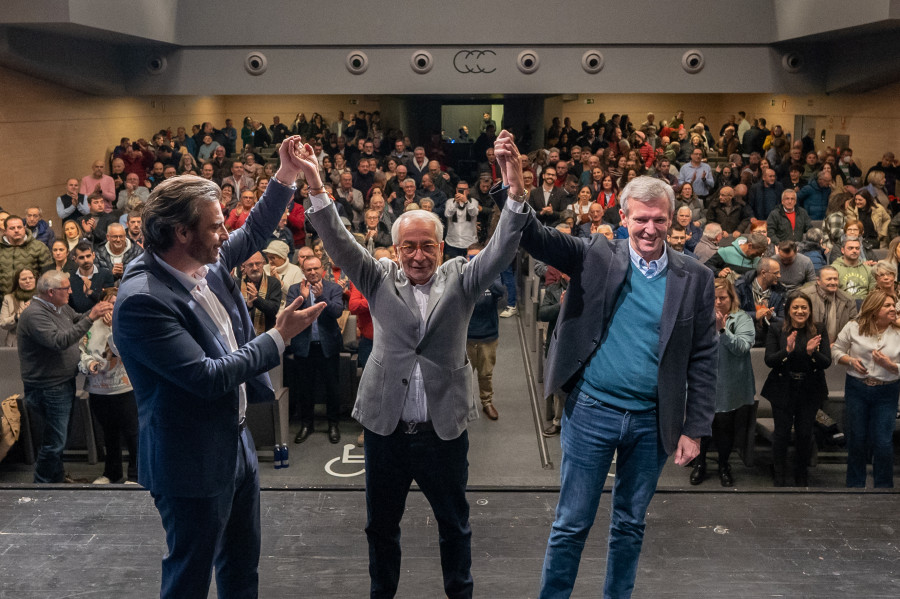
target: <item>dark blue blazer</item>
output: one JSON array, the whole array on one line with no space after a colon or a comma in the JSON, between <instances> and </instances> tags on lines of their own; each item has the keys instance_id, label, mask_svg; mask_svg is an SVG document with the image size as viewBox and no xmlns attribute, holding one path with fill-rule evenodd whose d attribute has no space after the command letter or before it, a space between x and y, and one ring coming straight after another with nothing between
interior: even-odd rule
<instances>
[{"instance_id":1,"label":"dark blue blazer","mask_svg":"<svg viewBox=\"0 0 900 599\"><path fill-rule=\"evenodd\" d=\"M264 247L293 193L273 179L261 200L254 207L244 226L234 231L220 249L218 262L211 265L206 281L229 314L239 349L231 353L210 317L177 279L167 272L152 251L145 252L127 266L120 286L113 319L114 338L134 389L139 416L139 482L153 493L185 497L209 497L219 494L233 482L239 431L238 419L239 385L246 382L248 402L270 401L275 398L267 372L281 362L277 344L268 334L255 337L253 324L230 271Z\"/></svg>"},{"instance_id":2,"label":"dark blue blazer","mask_svg":"<svg viewBox=\"0 0 900 599\"><path fill-rule=\"evenodd\" d=\"M668 264L665 297L659 335L658 398L659 435L666 453L673 453L682 434L694 438L710 435L714 412L717 366L717 342L715 328L713 274L697 261L667 248ZM593 235L587 239L570 236L540 224L533 213L523 232L521 244L531 255L570 276L567 292L551 339L544 379L546 395L561 389L569 392L582 376L584 368L601 341L630 266L629 240L608 241L603 235Z\"/></svg>"},{"instance_id":3,"label":"dark blue blazer","mask_svg":"<svg viewBox=\"0 0 900 599\"><path fill-rule=\"evenodd\" d=\"M338 320L343 311L342 288L332 281L322 280L323 287L322 295L316 298L316 303L325 302L326 307L317 319L317 326L323 355L328 358L336 356L340 353L343 345L343 339ZM289 348L290 353L298 357L304 358L308 356L312 333L311 325L292 339ZM300 294L300 283L289 286L286 305L292 303ZM303 302L301 309L311 307L310 297Z\"/></svg>"}]
</instances>

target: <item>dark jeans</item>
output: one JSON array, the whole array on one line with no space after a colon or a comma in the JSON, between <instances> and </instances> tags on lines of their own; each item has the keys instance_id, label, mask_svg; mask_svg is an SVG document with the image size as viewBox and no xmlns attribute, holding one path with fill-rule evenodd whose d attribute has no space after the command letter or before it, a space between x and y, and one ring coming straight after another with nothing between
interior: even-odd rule
<instances>
[{"instance_id":1,"label":"dark jeans","mask_svg":"<svg viewBox=\"0 0 900 599\"><path fill-rule=\"evenodd\" d=\"M24 386L26 405L40 416L43 424L42 431L42 440L35 463L34 483L60 483L64 481L65 474L62 457L67 441L75 397L75 378L55 386L40 388Z\"/></svg>"},{"instance_id":2,"label":"dark jeans","mask_svg":"<svg viewBox=\"0 0 900 599\"><path fill-rule=\"evenodd\" d=\"M318 342L311 342L307 358L294 356L294 378L290 387L290 402L292 411L299 411L300 421L311 427L314 421L314 406L324 393L328 423L338 423L340 416L340 384L339 377L340 359L339 355L328 357L324 356L321 346Z\"/></svg>"},{"instance_id":3,"label":"dark jeans","mask_svg":"<svg viewBox=\"0 0 900 599\"><path fill-rule=\"evenodd\" d=\"M562 456L560 467L561 486L555 521L552 526L543 566L540 599L567 599L572 592L585 542L595 519L602 490L605 484L614 453L616 457L616 471L612 494L612 512L609 532L606 573L603 597L607 599L628 599L632 594L645 528L645 516L667 456L659 439L656 410L638 413L618 411L575 389L568 397L563 417L561 434Z\"/></svg>"},{"instance_id":4,"label":"dark jeans","mask_svg":"<svg viewBox=\"0 0 900 599\"><path fill-rule=\"evenodd\" d=\"M507 290L507 305L510 307L517 307L517 293L515 271L515 259L509 266L500 273L501 281Z\"/></svg>"},{"instance_id":5,"label":"dark jeans","mask_svg":"<svg viewBox=\"0 0 900 599\"><path fill-rule=\"evenodd\" d=\"M715 413L712 425L712 437L702 437L701 442L700 454L698 458L699 462L705 464L709 447L712 443L715 445L718 456L718 469L724 469L728 464L729 460L734 444L735 434L736 410L727 412Z\"/></svg>"},{"instance_id":6,"label":"dark jeans","mask_svg":"<svg viewBox=\"0 0 900 599\"><path fill-rule=\"evenodd\" d=\"M845 385L845 405L844 424L848 450L846 486L864 488L866 484L866 458L871 449L874 485L877 488L893 488L893 444L892 437L895 426L898 397L900 393L900 381L880 386L868 386L859 378L847 375Z\"/></svg>"},{"instance_id":7,"label":"dark jeans","mask_svg":"<svg viewBox=\"0 0 900 599\"><path fill-rule=\"evenodd\" d=\"M133 391L129 391L121 394L110 395L90 394L91 411L96 417L103 431L105 451L105 465L103 474L114 483L123 480L122 455L122 442L123 438L129 453L127 479L137 481L138 423L136 404Z\"/></svg>"},{"instance_id":8,"label":"dark jeans","mask_svg":"<svg viewBox=\"0 0 900 599\"><path fill-rule=\"evenodd\" d=\"M162 561L161 599L207 598L213 567L215 567L218 598L255 599L258 595L258 566L260 551L260 528L259 483L256 452L249 429L244 429L239 437L234 479L220 494L212 497L177 497L165 495L152 495L166 533L167 552Z\"/></svg>"},{"instance_id":9,"label":"dark jeans","mask_svg":"<svg viewBox=\"0 0 900 599\"><path fill-rule=\"evenodd\" d=\"M410 485L414 479L431 505L438 524L441 561L445 593L449 599L472 598L473 580L471 574L471 529L469 523L469 506L465 495L468 473L468 432L453 440L442 440L431 430L408 435L398 428L393 434L384 437L365 429L364 451L365 455L367 519L366 532L369 548L370 598L375 599L395 597L399 581L401 560L400 526Z\"/></svg>"},{"instance_id":10,"label":"dark jeans","mask_svg":"<svg viewBox=\"0 0 900 599\"><path fill-rule=\"evenodd\" d=\"M445 243L444 248L444 254L447 260L457 257L465 257L467 254L467 248L459 248Z\"/></svg>"},{"instance_id":11,"label":"dark jeans","mask_svg":"<svg viewBox=\"0 0 900 599\"><path fill-rule=\"evenodd\" d=\"M773 440L773 460L777 468L785 466L792 427L794 431L795 453L794 471L795 475L805 475L807 470L811 455L813 439L813 432L818 402L806 393L806 387L810 384L806 378L802 380L791 380L790 391L787 396L771 402L774 423Z\"/></svg>"}]
</instances>

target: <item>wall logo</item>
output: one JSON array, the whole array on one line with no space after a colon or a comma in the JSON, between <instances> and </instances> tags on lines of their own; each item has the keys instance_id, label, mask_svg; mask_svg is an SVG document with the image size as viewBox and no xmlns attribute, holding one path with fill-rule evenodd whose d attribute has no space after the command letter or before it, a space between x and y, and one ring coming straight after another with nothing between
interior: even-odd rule
<instances>
[{"instance_id":1,"label":"wall logo","mask_svg":"<svg viewBox=\"0 0 900 599\"><path fill-rule=\"evenodd\" d=\"M492 50L461 50L454 55L453 62L453 66L459 73L466 74L486 74L495 72L496 68L492 63L496 53Z\"/></svg>"}]
</instances>

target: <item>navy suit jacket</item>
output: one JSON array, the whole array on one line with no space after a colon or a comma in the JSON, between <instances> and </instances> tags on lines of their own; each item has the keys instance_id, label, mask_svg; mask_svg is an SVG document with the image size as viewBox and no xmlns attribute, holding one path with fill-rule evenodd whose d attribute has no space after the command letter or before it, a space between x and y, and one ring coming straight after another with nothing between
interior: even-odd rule
<instances>
[{"instance_id":1,"label":"navy suit jacket","mask_svg":"<svg viewBox=\"0 0 900 599\"><path fill-rule=\"evenodd\" d=\"M325 302L326 307L316 320L323 355L327 358L338 356L343 346L343 339L338 320L343 311L342 288L332 281L322 280L323 288L322 295L315 298L316 303ZM291 339L289 352L298 357L304 358L308 356L310 343L312 339L312 325ZM289 286L286 305L291 304L300 294L300 283ZM303 302L301 309L311 307L310 296Z\"/></svg>"},{"instance_id":2,"label":"navy suit jacket","mask_svg":"<svg viewBox=\"0 0 900 599\"><path fill-rule=\"evenodd\" d=\"M274 393L266 372L280 363L279 347L269 335L255 336L253 324L230 271L264 247L292 196L292 190L272 180L261 200L253 208L244 226L234 231L220 249L218 261L209 266L206 282L228 312L239 349L231 353L211 318L176 278L163 268L154 252L146 251L127 266L120 286L113 319L114 338L134 389L139 419L139 483L155 494L189 497L212 497L233 484L239 431L239 385L246 382L248 403L274 400Z\"/></svg>"},{"instance_id":3,"label":"navy suit jacket","mask_svg":"<svg viewBox=\"0 0 900 599\"><path fill-rule=\"evenodd\" d=\"M717 368L717 344L715 328L713 274L697 261L667 248L668 266L663 312L659 328L658 413L659 434L665 451L670 454L676 449L681 434L694 438L710 435L714 411ZM567 292L551 339L544 379L546 396L560 389L569 392L581 378L586 365L600 343L631 265L628 239L610 241L600 234L587 239L570 236L542 225L532 216L524 229L521 244L531 255L570 276Z\"/></svg>"}]
</instances>

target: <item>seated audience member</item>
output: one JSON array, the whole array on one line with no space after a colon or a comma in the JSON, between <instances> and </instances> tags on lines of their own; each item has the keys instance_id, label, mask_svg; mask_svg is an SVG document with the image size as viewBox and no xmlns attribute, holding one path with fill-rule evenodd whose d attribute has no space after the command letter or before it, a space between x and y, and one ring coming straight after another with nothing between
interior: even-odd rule
<instances>
[{"instance_id":1,"label":"seated audience member","mask_svg":"<svg viewBox=\"0 0 900 599\"><path fill-rule=\"evenodd\" d=\"M575 230L578 237L590 238L590 236L599 232L599 228L604 224L603 221L604 209L598 202L592 202L588 211L588 221L578 226Z\"/></svg>"},{"instance_id":2,"label":"seated audience member","mask_svg":"<svg viewBox=\"0 0 900 599\"><path fill-rule=\"evenodd\" d=\"M34 273L28 269L21 269L15 272L13 279L13 286L11 292L3 297L2 304L0 308L0 328L2 328L5 339L3 346L10 347L16 347L17 342L16 335L17 327L21 314L30 303L36 291L36 279Z\"/></svg>"},{"instance_id":3,"label":"seated audience member","mask_svg":"<svg viewBox=\"0 0 900 599\"><path fill-rule=\"evenodd\" d=\"M798 246L798 252L810 259L817 277L822 267L828 264L823 243L824 239L824 235L821 229L814 227L807 231L802 242Z\"/></svg>"},{"instance_id":4,"label":"seated audience member","mask_svg":"<svg viewBox=\"0 0 900 599\"><path fill-rule=\"evenodd\" d=\"M95 264L95 254L92 246L87 242L81 241L72 252L75 268L70 272L71 286L71 293L69 297L69 305L77 312L87 312L103 299L106 289L114 286L115 282L112 272Z\"/></svg>"},{"instance_id":5,"label":"seated audience member","mask_svg":"<svg viewBox=\"0 0 900 599\"><path fill-rule=\"evenodd\" d=\"M876 263L872 270L876 280L877 288L892 296L896 299L898 295L897 268L893 263L883 260Z\"/></svg>"},{"instance_id":6,"label":"seated audience member","mask_svg":"<svg viewBox=\"0 0 900 599\"><path fill-rule=\"evenodd\" d=\"M797 194L792 190L785 190L782 194L781 204L768 215L767 221L769 238L776 244L789 239L796 241L801 241L807 230L812 227L811 220L808 214L804 209L797 206Z\"/></svg>"},{"instance_id":7,"label":"seated audience member","mask_svg":"<svg viewBox=\"0 0 900 599\"><path fill-rule=\"evenodd\" d=\"M137 481L138 429L137 407L132 387L113 340L112 331L112 313L108 314L93 323L79 345L80 353L79 369L85 376L85 389L89 394L91 410L102 428L105 448L104 472L92 483L105 484ZM122 468L122 442L123 438L129 453L127 477ZM115 289L104 296L106 303L115 304Z\"/></svg>"},{"instance_id":8,"label":"seated audience member","mask_svg":"<svg viewBox=\"0 0 900 599\"><path fill-rule=\"evenodd\" d=\"M702 228L694 224L692 217L692 212L690 208L686 206L681 206L675 212L675 222L684 228L688 235L685 247L692 252L699 243L702 236Z\"/></svg>"},{"instance_id":9,"label":"seated audience member","mask_svg":"<svg viewBox=\"0 0 900 599\"><path fill-rule=\"evenodd\" d=\"M233 231L243 226L257 200L256 193L252 190L246 189L240 193L240 199L238 205L231 210L225 222L225 226L229 231Z\"/></svg>"},{"instance_id":10,"label":"seated audience member","mask_svg":"<svg viewBox=\"0 0 900 599\"><path fill-rule=\"evenodd\" d=\"M116 199L115 181L108 175L104 174L105 167L103 160L97 160L92 165L92 173L82 178L80 185L80 193L87 196L98 194L104 199L104 212L110 212Z\"/></svg>"},{"instance_id":11,"label":"seated audience member","mask_svg":"<svg viewBox=\"0 0 900 599\"><path fill-rule=\"evenodd\" d=\"M67 252L71 253L77 243L83 240L90 242L90 240L85 235L78 221L70 220L65 222L63 229L64 236L61 240L66 244Z\"/></svg>"},{"instance_id":12,"label":"seated audience member","mask_svg":"<svg viewBox=\"0 0 900 599\"><path fill-rule=\"evenodd\" d=\"M844 293L839 287L839 272L835 267L828 265L820 269L817 279L814 283L808 283L799 290L809 297L812 303L812 317L814 322L822 322L831 338L835 339L847 323L856 318L857 314L857 305L853 298ZM834 332L834 337L830 336Z\"/></svg>"},{"instance_id":13,"label":"seated audience member","mask_svg":"<svg viewBox=\"0 0 900 599\"><path fill-rule=\"evenodd\" d=\"M687 240L687 233L684 227L676 222L671 225L668 232L667 239L667 243L670 248L676 252L690 257L696 259L696 257L691 251L686 249L685 245Z\"/></svg>"},{"instance_id":14,"label":"seated audience member","mask_svg":"<svg viewBox=\"0 0 900 599\"><path fill-rule=\"evenodd\" d=\"M224 147L221 146L214 151L213 157L209 162L213 167L213 172L212 179L221 186L223 180L232 175L232 162L227 159L226 155L226 151Z\"/></svg>"},{"instance_id":15,"label":"seated audience member","mask_svg":"<svg viewBox=\"0 0 900 599\"><path fill-rule=\"evenodd\" d=\"M752 233L746 237L740 237L726 247L721 247L704 263L714 271L717 277L725 277L734 274L734 278L756 268L759 257L763 256L768 247L768 240L762 233Z\"/></svg>"},{"instance_id":16,"label":"seated audience member","mask_svg":"<svg viewBox=\"0 0 900 599\"><path fill-rule=\"evenodd\" d=\"M716 380L715 411L712 426L712 436L701 438L700 455L695 459L689 481L693 485L698 485L706 478L706 460L709 447L713 441L717 450L718 473L721 485L725 487L732 487L734 483L729 461L737 435L737 410L746 405L752 405L755 399L755 382L751 361L750 350L756 340L752 318L739 306L739 299L729 279L718 278L714 282L716 326L718 332L718 375Z\"/></svg>"},{"instance_id":17,"label":"seated audience member","mask_svg":"<svg viewBox=\"0 0 900 599\"><path fill-rule=\"evenodd\" d=\"M735 197L735 191L730 185L720 189L717 196L710 201L706 214L707 222L715 222L721 225L726 234L736 238L746 231L753 215L749 205L742 199Z\"/></svg>"},{"instance_id":18,"label":"seated audience member","mask_svg":"<svg viewBox=\"0 0 900 599\"><path fill-rule=\"evenodd\" d=\"M248 311L257 334L261 334L274 327L277 314L282 305L283 295L283 290L277 278L265 274L264 269L267 261L261 252L256 252L241 265L240 275L236 277L236 282L247 305Z\"/></svg>"},{"instance_id":19,"label":"seated audience member","mask_svg":"<svg viewBox=\"0 0 900 599\"><path fill-rule=\"evenodd\" d=\"M751 317L756 333L754 346L759 347L764 346L769 326L774 319L783 317L784 303L786 295L786 289L780 284L781 270L780 263L776 259L762 257L759 261L756 269L749 271L736 280L734 286L741 308Z\"/></svg>"},{"instance_id":20,"label":"seated audience member","mask_svg":"<svg viewBox=\"0 0 900 599\"><path fill-rule=\"evenodd\" d=\"M80 216L86 214L90 211L86 195L79 193L80 182L75 178L71 178L67 180L65 193L57 197L56 202L56 206L58 217L64 222L71 220L76 220Z\"/></svg>"},{"instance_id":21,"label":"seated audience member","mask_svg":"<svg viewBox=\"0 0 900 599\"><path fill-rule=\"evenodd\" d=\"M376 248L386 248L392 245L390 229L380 218L380 214L377 210L372 209L365 211L365 222L366 228L363 232L363 244L373 256Z\"/></svg>"},{"instance_id":22,"label":"seated audience member","mask_svg":"<svg viewBox=\"0 0 900 599\"><path fill-rule=\"evenodd\" d=\"M263 251L268 264L264 266L264 273L277 279L282 287L282 296L286 298L288 289L292 286L304 280L304 275L300 268L288 260L289 247L285 242L277 241L271 241Z\"/></svg>"},{"instance_id":23,"label":"seated audience member","mask_svg":"<svg viewBox=\"0 0 900 599\"><path fill-rule=\"evenodd\" d=\"M865 189L856 194L845 213L847 221L854 220L858 221L861 228L861 239L866 249L873 249L887 246L889 242L888 237L888 231L891 220L889 213L880 203L873 199L872 195Z\"/></svg>"},{"instance_id":24,"label":"seated audience member","mask_svg":"<svg viewBox=\"0 0 900 599\"><path fill-rule=\"evenodd\" d=\"M676 211L683 206L690 208L692 212L692 220L698 227L702 227L706 221L706 216L703 209L703 201L693 192L693 186L689 183L684 183L676 195L675 202L675 207Z\"/></svg>"},{"instance_id":25,"label":"seated audience member","mask_svg":"<svg viewBox=\"0 0 900 599\"><path fill-rule=\"evenodd\" d=\"M860 251L861 243L858 238L846 238L841 247L842 256L831 264L839 272L839 288L860 304L867 294L876 287L876 282L870 267L860 260Z\"/></svg>"},{"instance_id":26,"label":"seated audience member","mask_svg":"<svg viewBox=\"0 0 900 599\"><path fill-rule=\"evenodd\" d=\"M694 254L701 263L706 263L718 251L720 241L724 238L724 233L721 226L718 223L712 222L706 224L699 242L693 250Z\"/></svg>"},{"instance_id":27,"label":"seated audience member","mask_svg":"<svg viewBox=\"0 0 900 599\"><path fill-rule=\"evenodd\" d=\"M82 216L79 223L84 233L84 237L90 240L92 244L99 245L106 242L106 231L109 225L118 221L118 214L104 212L104 201L101 195L91 195L89 199L90 212L86 215Z\"/></svg>"},{"instance_id":28,"label":"seated audience member","mask_svg":"<svg viewBox=\"0 0 900 599\"><path fill-rule=\"evenodd\" d=\"M42 274L38 281L36 294L30 304L21 314L18 326L18 352L26 404L39 415L43 424L41 446L35 462L34 483L62 483L65 478L62 456L67 440L67 432L75 395L76 372L80 354L78 344L94 322L112 311L112 305L106 302L97 303L87 314L76 313L68 304L70 289L69 274L51 270Z\"/></svg>"},{"instance_id":29,"label":"seated audience member","mask_svg":"<svg viewBox=\"0 0 900 599\"><path fill-rule=\"evenodd\" d=\"M829 197L833 191L831 187L832 179L830 172L823 171L819 171L818 176L801 189L797 195L798 202L807 212L812 220L824 220L828 206Z\"/></svg>"},{"instance_id":30,"label":"seated audience member","mask_svg":"<svg viewBox=\"0 0 900 599\"><path fill-rule=\"evenodd\" d=\"M467 328L466 354L477 373L477 384L483 413L491 420L498 420L499 414L493 403L493 372L496 361L496 353L499 341L499 328L498 303L505 293L505 288L498 276L477 299ZM483 245L475 243L467 249L466 259L470 261L484 249Z\"/></svg>"},{"instance_id":31,"label":"seated audience member","mask_svg":"<svg viewBox=\"0 0 900 599\"><path fill-rule=\"evenodd\" d=\"M27 228L34 238L43 243L50 249L55 239L55 233L48 222L42 218L42 210L38 207L28 207L25 213L25 223Z\"/></svg>"},{"instance_id":32,"label":"seated audience member","mask_svg":"<svg viewBox=\"0 0 900 599\"><path fill-rule=\"evenodd\" d=\"M99 269L110 270L116 282L120 280L126 266L143 252L142 247L131 241L128 237L125 227L118 223L111 223L107 229L106 242L98 246L96 251L95 262Z\"/></svg>"},{"instance_id":33,"label":"seated audience member","mask_svg":"<svg viewBox=\"0 0 900 599\"><path fill-rule=\"evenodd\" d=\"M461 180L457 183L455 196L451 200L446 201L443 214L447 222L444 246L444 254L449 258L467 256L467 248L478 242L477 225L477 218L479 210L478 202L473 198L469 198L469 187L467 182ZM423 185L425 180L423 176Z\"/></svg>"},{"instance_id":34,"label":"seated audience member","mask_svg":"<svg viewBox=\"0 0 900 599\"><path fill-rule=\"evenodd\" d=\"M128 173L125 178L125 186L119 193L116 208L127 213L132 211L141 206L147 201L150 191L145 187L140 185L138 176L133 173Z\"/></svg>"},{"instance_id":35,"label":"seated audience member","mask_svg":"<svg viewBox=\"0 0 900 599\"><path fill-rule=\"evenodd\" d=\"M143 249L144 241L143 237L142 224L143 219L141 209L137 209L128 213L126 223L126 233L129 240L134 244Z\"/></svg>"},{"instance_id":36,"label":"seated audience member","mask_svg":"<svg viewBox=\"0 0 900 599\"><path fill-rule=\"evenodd\" d=\"M791 291L817 279L814 267L810 259L798 251L798 244L791 240L778 243L775 258L781 266L781 275L780 282L787 292Z\"/></svg>"},{"instance_id":37,"label":"seated audience member","mask_svg":"<svg viewBox=\"0 0 900 599\"><path fill-rule=\"evenodd\" d=\"M448 200L447 196L439 189L435 186L434 181L429 173L424 173L421 178L421 182L419 195L423 198L428 198L432 200L434 204L432 211L439 215L444 214L445 206Z\"/></svg>"},{"instance_id":38,"label":"seated audience member","mask_svg":"<svg viewBox=\"0 0 900 599\"><path fill-rule=\"evenodd\" d=\"M232 186L235 195L230 203L225 207L230 210L234 208L238 199L244 190L248 190L255 191L256 185L252 177L244 173L243 162L236 160L230 164L230 175L222 178L222 186L227 184Z\"/></svg>"},{"instance_id":39,"label":"seated audience member","mask_svg":"<svg viewBox=\"0 0 900 599\"><path fill-rule=\"evenodd\" d=\"M10 214L6 219L5 226L5 234L0 240L0 295L6 295L12 291L14 280L14 274L18 269L27 268L38 276L52 267L52 260L49 248L43 243L33 237L25 225L24 218Z\"/></svg>"}]
</instances>

